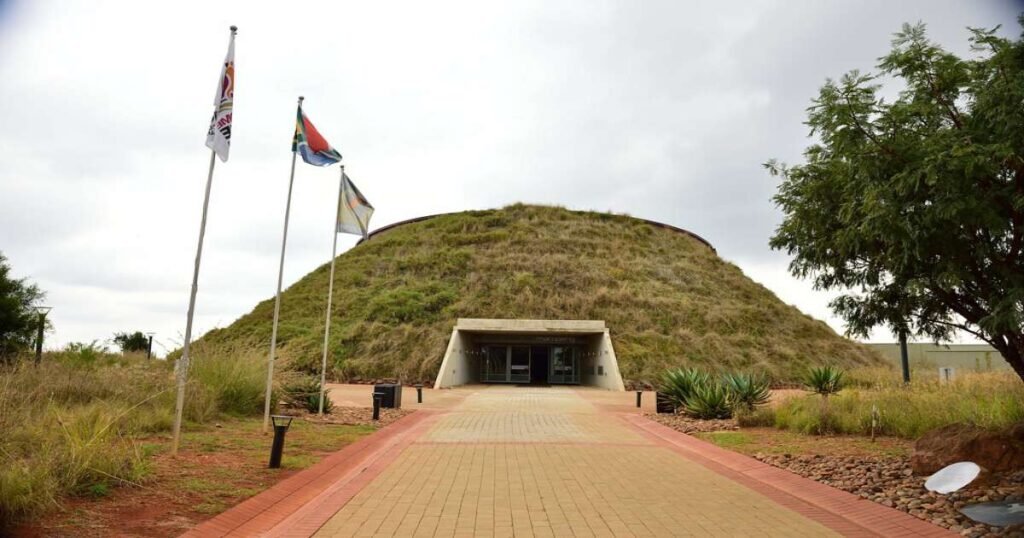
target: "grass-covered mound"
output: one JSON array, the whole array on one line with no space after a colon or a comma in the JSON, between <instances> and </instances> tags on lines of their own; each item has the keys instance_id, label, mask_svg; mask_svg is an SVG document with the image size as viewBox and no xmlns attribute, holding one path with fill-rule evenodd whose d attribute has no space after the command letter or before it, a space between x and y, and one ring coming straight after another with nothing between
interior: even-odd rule
<instances>
[{"instance_id":1,"label":"grass-covered mound","mask_svg":"<svg viewBox=\"0 0 1024 538\"><path fill-rule=\"evenodd\" d=\"M844 366L876 364L881 360L869 349L835 334L825 323L808 317L744 275L739 268L720 259L710 247L689 235L626 216L517 204L503 209L443 215L384 230L337 258L330 351L331 375L336 378L401 376L405 379L431 379L436 375L456 318L604 319L610 329L623 376L628 380L654 380L669 366L698 365L714 370L758 369L777 379L795 379L807 365L829 362ZM279 333L280 356L293 369L315 371L319 368L329 267L326 263L291 286L283 295ZM205 353L265 352L269 346L274 302L272 297L226 328L210 331L201 339Z\"/></svg>"}]
</instances>

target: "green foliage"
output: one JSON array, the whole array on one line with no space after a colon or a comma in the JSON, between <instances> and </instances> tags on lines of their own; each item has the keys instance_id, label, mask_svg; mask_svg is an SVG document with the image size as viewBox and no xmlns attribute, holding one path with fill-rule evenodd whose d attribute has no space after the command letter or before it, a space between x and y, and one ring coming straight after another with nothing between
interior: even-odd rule
<instances>
[{"instance_id":1,"label":"green foliage","mask_svg":"<svg viewBox=\"0 0 1024 538\"><path fill-rule=\"evenodd\" d=\"M109 350L94 339L91 343L73 342L68 343L60 352L52 355L56 359L70 364L74 366L85 367L91 366L97 363L101 359L109 356Z\"/></svg>"},{"instance_id":2,"label":"green foliage","mask_svg":"<svg viewBox=\"0 0 1024 538\"><path fill-rule=\"evenodd\" d=\"M205 399L214 401L216 411L239 415L252 415L262 413L264 408L266 383L266 363L254 354L214 355L197 354L196 358L192 360L189 371L194 385L189 393L197 400ZM210 410L197 412L198 417L210 416Z\"/></svg>"},{"instance_id":3,"label":"green foliage","mask_svg":"<svg viewBox=\"0 0 1024 538\"><path fill-rule=\"evenodd\" d=\"M844 387L844 372L836 367L829 365L819 367L811 368L807 373L803 381L806 389L827 398L828 396L839 392Z\"/></svg>"},{"instance_id":4,"label":"green foliage","mask_svg":"<svg viewBox=\"0 0 1024 538\"><path fill-rule=\"evenodd\" d=\"M315 413L319 412L321 395L321 385L318 377L310 376L298 376L286 384L283 389L285 402L292 407L303 408L311 413ZM324 399L324 405L323 410L325 414L329 414L333 409L333 404L329 396ZM330 389L323 391L324 396L329 395Z\"/></svg>"},{"instance_id":5,"label":"green foliage","mask_svg":"<svg viewBox=\"0 0 1024 538\"><path fill-rule=\"evenodd\" d=\"M771 396L770 383L766 377L743 373L725 373L722 378L722 382L729 392L733 406L736 410L749 412L769 402Z\"/></svg>"},{"instance_id":6,"label":"green foliage","mask_svg":"<svg viewBox=\"0 0 1024 538\"><path fill-rule=\"evenodd\" d=\"M15 361L12 365L0 366L0 464L0 529L15 521L34 517L56 506L61 495L104 496L112 487L139 483L146 476L145 452L134 439L171 430L175 400L175 381L171 363L132 354L112 354L95 342L88 344L69 344L63 351L49 353L38 367L27 361ZM262 414L266 371L264 357L241 353L228 356L210 356L202 345L194 347L185 412L186 419L202 423L224 414L257 415Z\"/></svg>"},{"instance_id":7,"label":"green foliage","mask_svg":"<svg viewBox=\"0 0 1024 538\"><path fill-rule=\"evenodd\" d=\"M879 325L944 341L960 329L990 342L1024 377L1024 207L1024 41L999 38L993 30L972 29L971 44L977 55L964 60L928 41L923 25L907 26L894 38L892 51L878 64L879 73L866 75L853 71L836 81L828 79L810 108L807 123L820 142L805 149L805 164L788 167L773 161L766 164L771 173L784 178L774 199L785 215L770 244L795 256L790 269L796 277L813 277L816 287L844 291L830 306L845 320L851 334L863 336ZM894 101L883 100L879 81L890 77L906 87Z\"/></svg>"},{"instance_id":8,"label":"green foliage","mask_svg":"<svg viewBox=\"0 0 1024 538\"><path fill-rule=\"evenodd\" d=\"M820 398L810 395L785 399L771 410L758 410L750 420L749 425L773 425L779 428L807 434L836 433L866 435L870 433L872 408L876 406L881 414L877 434L915 439L930 430L955 423L968 423L991 429L1008 428L1024 419L1024 387L1017 376L1009 372L961 375L949 384L942 384L936 379L914 381L910 386L904 386L896 375L893 382L871 388L849 388L830 398L827 406L823 406Z\"/></svg>"},{"instance_id":9,"label":"green foliage","mask_svg":"<svg viewBox=\"0 0 1024 538\"><path fill-rule=\"evenodd\" d=\"M375 235L339 257L334 286L334 307L328 357L328 379L401 377L410 380L434 379L457 318L601 319L610 326L621 373L628 380L656 382L666 369L681 367L761 371L777 380L798 380L809 356L833 356L843 366L880 364L880 357L860 344L838 337L829 327L780 302L770 291L746 278L738 268L718 258L712 249L690 236L624 216L518 204L501 209L448 214L398 226ZM288 288L282 296L278 353L285 369L319 374L329 267L321 266ZM209 356L240 354L263 355L270 340L274 301L268 298L228 327L211 331L200 340ZM712 366L701 357L722 357Z\"/></svg>"},{"instance_id":10,"label":"green foliage","mask_svg":"<svg viewBox=\"0 0 1024 538\"><path fill-rule=\"evenodd\" d=\"M11 268L5 256L0 252L0 361L9 360L18 353L27 349L34 341L38 327L38 317L33 308L45 295L36 285L30 283L25 279L15 279L11 274Z\"/></svg>"},{"instance_id":11,"label":"green foliage","mask_svg":"<svg viewBox=\"0 0 1024 538\"><path fill-rule=\"evenodd\" d=\"M121 348L122 352L147 352L149 345L149 340L148 336L140 331L136 331L132 333L123 332L114 334L113 341Z\"/></svg>"},{"instance_id":12,"label":"green foliage","mask_svg":"<svg viewBox=\"0 0 1024 538\"><path fill-rule=\"evenodd\" d=\"M676 409L684 408L696 389L707 384L711 378L705 371L695 368L675 368L665 372L657 390L671 402Z\"/></svg>"},{"instance_id":13,"label":"green foliage","mask_svg":"<svg viewBox=\"0 0 1024 538\"><path fill-rule=\"evenodd\" d=\"M666 371L658 387L658 392L665 395L676 409L696 418L704 419L729 418L736 412L750 413L770 400L770 384L766 377L745 373L727 373L718 378L699 368L679 368Z\"/></svg>"},{"instance_id":14,"label":"green foliage","mask_svg":"<svg viewBox=\"0 0 1024 538\"><path fill-rule=\"evenodd\" d=\"M723 419L732 417L734 404L731 391L722 382L715 378L711 378L702 384L695 385L684 406L685 413L699 419Z\"/></svg>"}]
</instances>

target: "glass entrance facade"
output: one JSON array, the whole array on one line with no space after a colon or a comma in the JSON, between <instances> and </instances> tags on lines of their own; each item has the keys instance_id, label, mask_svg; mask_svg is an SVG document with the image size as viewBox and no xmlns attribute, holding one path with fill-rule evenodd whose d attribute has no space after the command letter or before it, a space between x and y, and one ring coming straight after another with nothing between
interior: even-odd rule
<instances>
[{"instance_id":1,"label":"glass entrance facade","mask_svg":"<svg viewBox=\"0 0 1024 538\"><path fill-rule=\"evenodd\" d=\"M583 352L579 346L567 345L516 345L490 344L483 346L481 354L481 381L487 383L519 383L544 382L552 384L580 384L580 360Z\"/></svg>"}]
</instances>

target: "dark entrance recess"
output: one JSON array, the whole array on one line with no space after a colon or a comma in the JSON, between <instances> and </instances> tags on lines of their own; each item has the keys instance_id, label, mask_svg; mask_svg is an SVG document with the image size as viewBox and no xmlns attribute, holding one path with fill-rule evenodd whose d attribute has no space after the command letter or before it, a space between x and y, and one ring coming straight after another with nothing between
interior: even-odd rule
<instances>
[{"instance_id":1,"label":"dark entrance recess","mask_svg":"<svg viewBox=\"0 0 1024 538\"><path fill-rule=\"evenodd\" d=\"M548 384L549 363L550 350L550 346L533 346L531 349L530 382L535 385L544 385Z\"/></svg>"}]
</instances>

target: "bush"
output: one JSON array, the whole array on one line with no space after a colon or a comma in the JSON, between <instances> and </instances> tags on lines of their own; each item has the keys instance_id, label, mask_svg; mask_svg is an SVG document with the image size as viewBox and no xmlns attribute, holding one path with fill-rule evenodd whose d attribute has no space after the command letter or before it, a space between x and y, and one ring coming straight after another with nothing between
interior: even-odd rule
<instances>
[{"instance_id":1,"label":"bush","mask_svg":"<svg viewBox=\"0 0 1024 538\"><path fill-rule=\"evenodd\" d=\"M807 390L821 395L826 398L830 395L837 393L843 388L844 382L844 371L830 365L820 367L812 368L807 374L804 379L804 384Z\"/></svg>"},{"instance_id":2,"label":"bush","mask_svg":"<svg viewBox=\"0 0 1024 538\"><path fill-rule=\"evenodd\" d=\"M658 392L664 394L677 410L685 408L688 401L696 388L707 384L711 379L710 375L700 369L692 368L680 368L666 371L658 387Z\"/></svg>"},{"instance_id":3,"label":"bush","mask_svg":"<svg viewBox=\"0 0 1024 538\"><path fill-rule=\"evenodd\" d=\"M730 394L734 409L738 411L748 412L753 411L756 407L764 405L769 401L771 396L770 383L766 378L744 373L728 373L723 376L723 383L728 390Z\"/></svg>"},{"instance_id":4,"label":"bush","mask_svg":"<svg viewBox=\"0 0 1024 538\"><path fill-rule=\"evenodd\" d=\"M238 415L249 415L262 414L264 409L266 381L266 365L262 358L252 353L208 357L199 355L190 362L190 381L203 387L209 394L203 394L201 389L190 390L190 394L196 398L212 398L216 403L215 409L211 410Z\"/></svg>"},{"instance_id":5,"label":"bush","mask_svg":"<svg viewBox=\"0 0 1024 538\"><path fill-rule=\"evenodd\" d=\"M318 377L306 376L302 376L288 383L283 389L285 396L285 400L291 407L303 408L311 413L315 413L319 412L321 393L321 385ZM328 396L324 401L324 413L327 414L333 410L333 404ZM330 389L323 391L324 397L329 393Z\"/></svg>"},{"instance_id":6,"label":"bush","mask_svg":"<svg viewBox=\"0 0 1024 538\"><path fill-rule=\"evenodd\" d=\"M709 379L706 383L694 386L691 393L686 401L684 409L687 414L699 419L726 419L732 416L733 405L732 396L729 389L722 383L715 379Z\"/></svg>"}]
</instances>

